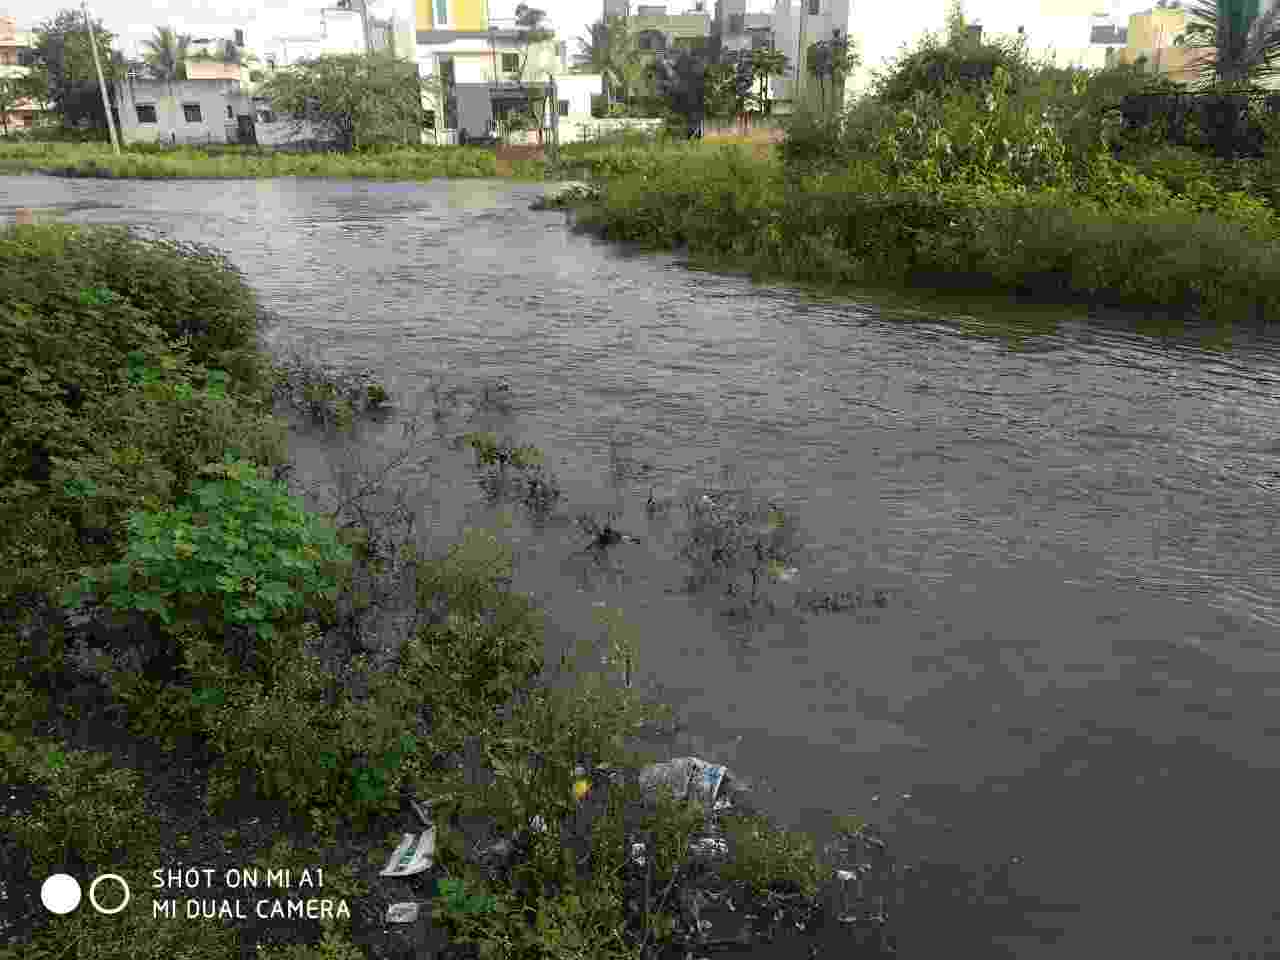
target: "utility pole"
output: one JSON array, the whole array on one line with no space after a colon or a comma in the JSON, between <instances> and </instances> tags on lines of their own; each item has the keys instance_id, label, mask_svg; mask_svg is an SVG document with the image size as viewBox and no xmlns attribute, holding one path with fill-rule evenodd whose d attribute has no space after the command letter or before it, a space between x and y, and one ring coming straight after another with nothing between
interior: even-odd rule
<instances>
[{"instance_id":1,"label":"utility pole","mask_svg":"<svg viewBox=\"0 0 1280 960\"><path fill-rule=\"evenodd\" d=\"M359 0L362 26L362 30L366 55L372 54L372 47L368 16L368 0Z\"/></svg>"},{"instance_id":2,"label":"utility pole","mask_svg":"<svg viewBox=\"0 0 1280 960\"><path fill-rule=\"evenodd\" d=\"M91 50L96 70L110 137L114 154L120 156L120 145L113 119L109 98L102 69L91 22L87 8L87 3L82 1L82 10L84 14L90 40Z\"/></svg>"}]
</instances>

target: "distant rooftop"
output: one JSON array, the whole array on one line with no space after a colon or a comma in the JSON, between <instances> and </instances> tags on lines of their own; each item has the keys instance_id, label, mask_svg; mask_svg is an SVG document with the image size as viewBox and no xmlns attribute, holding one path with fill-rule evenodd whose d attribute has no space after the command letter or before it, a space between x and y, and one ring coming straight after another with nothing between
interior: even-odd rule
<instances>
[{"instance_id":1,"label":"distant rooftop","mask_svg":"<svg viewBox=\"0 0 1280 960\"><path fill-rule=\"evenodd\" d=\"M1106 25L1095 25L1091 28L1090 39L1090 44L1112 44L1123 45L1127 43L1127 28L1108 24Z\"/></svg>"}]
</instances>

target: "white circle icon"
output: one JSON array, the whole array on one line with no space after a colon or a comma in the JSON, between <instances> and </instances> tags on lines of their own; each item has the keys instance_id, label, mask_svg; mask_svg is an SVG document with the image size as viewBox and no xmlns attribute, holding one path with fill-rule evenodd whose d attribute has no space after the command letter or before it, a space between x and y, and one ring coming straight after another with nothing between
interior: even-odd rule
<instances>
[{"instance_id":1,"label":"white circle icon","mask_svg":"<svg viewBox=\"0 0 1280 960\"><path fill-rule=\"evenodd\" d=\"M40 894L42 903L50 912L61 915L70 913L78 907L82 897L80 885L73 876L63 873L49 875L42 884Z\"/></svg>"},{"instance_id":2,"label":"white circle icon","mask_svg":"<svg viewBox=\"0 0 1280 960\"><path fill-rule=\"evenodd\" d=\"M95 910L100 914L111 915L121 912L128 904L131 898L131 891L125 879L117 874L108 873L97 876L90 885L89 892L89 899ZM120 884L124 892L124 898L118 906L110 909L101 907L97 902L96 891L99 884L104 880L113 880Z\"/></svg>"}]
</instances>

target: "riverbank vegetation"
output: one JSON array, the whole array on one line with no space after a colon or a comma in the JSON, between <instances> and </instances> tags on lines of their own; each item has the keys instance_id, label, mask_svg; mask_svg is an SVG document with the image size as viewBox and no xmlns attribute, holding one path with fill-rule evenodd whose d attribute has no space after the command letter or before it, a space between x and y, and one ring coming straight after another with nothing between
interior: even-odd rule
<instances>
[{"instance_id":1,"label":"riverbank vegetation","mask_svg":"<svg viewBox=\"0 0 1280 960\"><path fill-rule=\"evenodd\" d=\"M270 360L259 350L260 309L242 277L215 250L138 237L121 229L23 225L0 233L0 335L7 361L0 389L0 780L7 831L0 841L0 884L7 901L2 958L266 957L301 960L442 956L644 958L706 940L698 903L734 904L748 938L795 925L817 930L833 892L833 860L732 793L734 808L718 812L713 843L706 809L640 790L638 734L670 727L671 715L629 684L643 641L619 608L597 610L601 633L556 663L546 660L540 609L512 588L513 558L497 531L473 530L445 549L424 539L402 500L390 496L396 464L417 453L418 420L406 424L407 448L386 464L337 470L336 491L291 487L285 412L349 442L354 424L392 409L396 399L365 374L331 375L300 360ZM715 491L703 494L688 550L691 567L733 581L786 578L793 529L781 505L762 504L758 533L736 521L718 533ZM454 390L428 419L521 489L512 506L546 511L559 499L525 495L553 483L536 449L456 422L465 406ZM330 902L333 914L272 917L222 881L226 869L324 870L315 889L260 895ZM121 917L81 909L61 917L39 907L39 882L54 871L86 879L107 871L127 878L134 898ZM378 875L405 830L421 830L411 799L425 803L436 826L436 868L408 880ZM245 920L177 920L152 913L167 898L247 902ZM154 889L151 871L182 866L211 867L217 880L181 890ZM395 901L427 904L418 923L387 926L386 911ZM856 817L839 826L848 842L865 834ZM490 407L501 386L485 390L473 406ZM121 893L99 889L99 903L115 907Z\"/></svg>"},{"instance_id":2,"label":"riverbank vegetation","mask_svg":"<svg viewBox=\"0 0 1280 960\"><path fill-rule=\"evenodd\" d=\"M617 151L595 166L604 177L594 197L579 192L573 203L579 227L650 247L686 249L694 262L825 285L880 283L1007 289L1049 298L1171 309L1176 315L1223 321L1265 322L1280 315L1280 286L1270 265L1280 251L1280 124L1246 88L1208 90L1234 113L1235 144L1262 144L1250 154L1225 145L1217 110L1191 110L1192 119L1175 125L1140 109L1178 92L1131 67L1088 72L1033 63L1016 41L973 44L927 36L881 75L872 93L838 115L809 110L790 119L785 141L765 159L738 151Z\"/></svg>"}]
</instances>

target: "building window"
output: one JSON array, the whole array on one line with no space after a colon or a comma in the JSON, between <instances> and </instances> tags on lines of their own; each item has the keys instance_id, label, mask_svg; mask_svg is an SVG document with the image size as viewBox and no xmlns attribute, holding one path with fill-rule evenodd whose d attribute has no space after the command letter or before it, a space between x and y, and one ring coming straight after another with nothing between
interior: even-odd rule
<instances>
[{"instance_id":1,"label":"building window","mask_svg":"<svg viewBox=\"0 0 1280 960\"><path fill-rule=\"evenodd\" d=\"M808 0L808 11L809 15L814 16L819 15L820 9L820 0Z\"/></svg>"},{"instance_id":2,"label":"building window","mask_svg":"<svg viewBox=\"0 0 1280 960\"><path fill-rule=\"evenodd\" d=\"M200 103L184 103L183 108L184 118L187 123L197 123L202 122L202 115Z\"/></svg>"},{"instance_id":3,"label":"building window","mask_svg":"<svg viewBox=\"0 0 1280 960\"><path fill-rule=\"evenodd\" d=\"M744 14L735 13L730 15L730 34L738 34L744 32L745 17Z\"/></svg>"},{"instance_id":4,"label":"building window","mask_svg":"<svg viewBox=\"0 0 1280 960\"><path fill-rule=\"evenodd\" d=\"M432 131L436 130L436 114L434 110L424 110L423 127L425 130Z\"/></svg>"},{"instance_id":5,"label":"building window","mask_svg":"<svg viewBox=\"0 0 1280 960\"><path fill-rule=\"evenodd\" d=\"M434 4L435 16L435 26L440 27L448 23L447 10L447 0L435 0Z\"/></svg>"},{"instance_id":6,"label":"building window","mask_svg":"<svg viewBox=\"0 0 1280 960\"><path fill-rule=\"evenodd\" d=\"M257 118L258 122L266 124L272 124L276 122L276 116L273 110L267 109L261 109L257 111Z\"/></svg>"},{"instance_id":7,"label":"building window","mask_svg":"<svg viewBox=\"0 0 1280 960\"><path fill-rule=\"evenodd\" d=\"M34 126L34 114L30 113L24 113L22 116L22 126L25 128L30 128Z\"/></svg>"},{"instance_id":8,"label":"building window","mask_svg":"<svg viewBox=\"0 0 1280 960\"><path fill-rule=\"evenodd\" d=\"M156 107L152 104L139 104L135 107L139 124L153 124L157 123Z\"/></svg>"},{"instance_id":9,"label":"building window","mask_svg":"<svg viewBox=\"0 0 1280 960\"><path fill-rule=\"evenodd\" d=\"M226 115L228 119L234 119L233 109L230 105L226 105Z\"/></svg>"},{"instance_id":10,"label":"building window","mask_svg":"<svg viewBox=\"0 0 1280 960\"><path fill-rule=\"evenodd\" d=\"M569 114L570 100L558 100L558 114L562 117L567 117Z\"/></svg>"},{"instance_id":11,"label":"building window","mask_svg":"<svg viewBox=\"0 0 1280 960\"><path fill-rule=\"evenodd\" d=\"M519 69L519 55L515 53L503 53L501 56L501 67L503 72L517 72Z\"/></svg>"}]
</instances>

